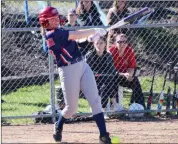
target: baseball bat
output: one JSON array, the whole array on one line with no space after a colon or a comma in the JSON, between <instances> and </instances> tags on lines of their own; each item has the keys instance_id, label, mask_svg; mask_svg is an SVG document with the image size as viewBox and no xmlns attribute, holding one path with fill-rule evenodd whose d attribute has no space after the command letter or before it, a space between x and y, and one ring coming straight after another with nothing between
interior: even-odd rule
<instances>
[{"instance_id":1,"label":"baseball bat","mask_svg":"<svg viewBox=\"0 0 178 144\"><path fill-rule=\"evenodd\" d=\"M147 7L144 8L126 17L119 21L115 24L106 29L106 31L108 31L118 28L127 24L131 22L137 18L145 14L147 14L151 12L151 10Z\"/></svg>"},{"instance_id":2,"label":"baseball bat","mask_svg":"<svg viewBox=\"0 0 178 144\"><path fill-rule=\"evenodd\" d=\"M176 105L178 107L178 98L178 94L176 90L177 79L178 65L178 63L175 67L174 65L174 91L173 95L172 108L175 109L176 109ZM178 115L178 112L177 113ZM177 104L176 104L176 103L177 103Z\"/></svg>"},{"instance_id":3,"label":"baseball bat","mask_svg":"<svg viewBox=\"0 0 178 144\"><path fill-rule=\"evenodd\" d=\"M106 28L106 31L109 32L111 30L115 29L120 28L120 27L130 23L130 22L139 17L143 15L151 12L151 10L147 7L144 8L126 17L119 21L115 24L111 26L108 28ZM93 36L88 38L89 42L93 42L94 40L98 39L99 36L97 35L93 35ZM80 39L79 41L80 43L87 40L87 38L83 38L85 39Z\"/></svg>"},{"instance_id":4,"label":"baseball bat","mask_svg":"<svg viewBox=\"0 0 178 144\"><path fill-rule=\"evenodd\" d=\"M155 75L157 66L155 62L154 64L153 77L152 78L150 91L147 103L147 110L150 110L151 108L152 101L153 93L153 87Z\"/></svg>"},{"instance_id":5,"label":"baseball bat","mask_svg":"<svg viewBox=\"0 0 178 144\"><path fill-rule=\"evenodd\" d=\"M116 75L112 74L94 74L96 78L97 77L104 76L109 77L113 77L117 75L115 74Z\"/></svg>"},{"instance_id":6,"label":"baseball bat","mask_svg":"<svg viewBox=\"0 0 178 144\"><path fill-rule=\"evenodd\" d=\"M171 98L171 89L169 85L168 87L166 99L166 110L169 110L170 109L170 105L172 104L170 104ZM167 65L168 73L170 73L170 71L171 63L168 63ZM171 112L166 112L166 115L169 115L170 113Z\"/></svg>"},{"instance_id":7,"label":"baseball bat","mask_svg":"<svg viewBox=\"0 0 178 144\"><path fill-rule=\"evenodd\" d=\"M160 115L162 113L160 111L162 110L162 106L164 101L164 90L167 78L168 70L166 67L165 77L164 75L164 80L161 92L160 93L159 101L158 102L157 107L159 111L158 110L157 115Z\"/></svg>"},{"instance_id":8,"label":"baseball bat","mask_svg":"<svg viewBox=\"0 0 178 144\"><path fill-rule=\"evenodd\" d=\"M24 3L25 14L25 18L27 25L30 23L29 18L29 13L28 4L28 0L25 0Z\"/></svg>"},{"instance_id":9,"label":"baseball bat","mask_svg":"<svg viewBox=\"0 0 178 144\"><path fill-rule=\"evenodd\" d=\"M170 108L170 102L171 92L171 88L169 86L168 89L166 99L166 110L169 110ZM169 115L170 113L171 112L166 112L166 115Z\"/></svg>"},{"instance_id":10,"label":"baseball bat","mask_svg":"<svg viewBox=\"0 0 178 144\"><path fill-rule=\"evenodd\" d=\"M114 77L118 75L118 73L114 74L104 74L100 73L102 74L96 74L98 73L95 74L94 72L95 77L105 76L108 77ZM133 79L136 75L138 70L140 70L140 67L136 67L134 70L134 72L132 76Z\"/></svg>"}]
</instances>

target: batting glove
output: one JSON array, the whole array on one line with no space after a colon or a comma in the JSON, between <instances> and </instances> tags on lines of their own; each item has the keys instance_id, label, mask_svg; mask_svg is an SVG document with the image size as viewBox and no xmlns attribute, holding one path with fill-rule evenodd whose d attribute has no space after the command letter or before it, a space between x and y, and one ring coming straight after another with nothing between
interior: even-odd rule
<instances>
[{"instance_id":1,"label":"batting glove","mask_svg":"<svg viewBox=\"0 0 178 144\"><path fill-rule=\"evenodd\" d=\"M107 31L103 28L95 28L95 34L98 34L99 36L103 36L107 34Z\"/></svg>"}]
</instances>

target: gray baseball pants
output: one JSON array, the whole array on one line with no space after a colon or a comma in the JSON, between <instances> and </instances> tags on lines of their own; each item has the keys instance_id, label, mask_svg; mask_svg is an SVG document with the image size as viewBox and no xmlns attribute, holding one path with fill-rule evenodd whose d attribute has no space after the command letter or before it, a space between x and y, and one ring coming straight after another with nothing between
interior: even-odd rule
<instances>
[{"instance_id":1,"label":"gray baseball pants","mask_svg":"<svg viewBox=\"0 0 178 144\"><path fill-rule=\"evenodd\" d=\"M95 115L102 112L101 99L98 93L98 91L94 75L91 69L87 63L83 60L81 61L71 65L58 68L61 84L63 92L65 104L65 108L62 110L62 114L64 118L69 118L74 114L77 112L79 95L80 90L83 92L92 109L92 114Z\"/></svg>"}]
</instances>

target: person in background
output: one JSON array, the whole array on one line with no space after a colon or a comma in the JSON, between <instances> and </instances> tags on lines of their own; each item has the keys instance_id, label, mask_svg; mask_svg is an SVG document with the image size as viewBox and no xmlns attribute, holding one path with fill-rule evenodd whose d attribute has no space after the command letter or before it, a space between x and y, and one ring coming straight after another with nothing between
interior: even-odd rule
<instances>
[{"instance_id":1,"label":"person in background","mask_svg":"<svg viewBox=\"0 0 178 144\"><path fill-rule=\"evenodd\" d=\"M78 48L76 40L91 36L96 34L102 36L106 34L106 30L101 28L93 29L89 29L73 31L66 30L60 27L60 23L61 21L59 17L59 13L57 9L53 7L49 6L41 11L38 16L41 27L41 33L46 39L47 47L57 64L58 68L58 73L59 73L62 90L65 102L65 107L59 115L58 121L55 124L54 132L53 137L55 141L59 142L62 140L62 136L63 126L66 120L76 113L78 104L79 91L82 90L92 109L93 118L97 125L98 129L100 133L99 139L99 143L106 144L111 144L111 140L107 131L101 104L101 100L99 96L97 87L94 75L89 65L85 62L83 57Z\"/></svg>"},{"instance_id":2,"label":"person in background","mask_svg":"<svg viewBox=\"0 0 178 144\"><path fill-rule=\"evenodd\" d=\"M68 20L68 24L67 22L65 26L69 27L73 27L80 26L77 22L78 15L76 14L76 10L74 9L70 9L68 12L67 18Z\"/></svg>"},{"instance_id":3,"label":"person in background","mask_svg":"<svg viewBox=\"0 0 178 144\"><path fill-rule=\"evenodd\" d=\"M85 26L102 26L103 24L100 18L100 16L99 12L98 12L96 7L93 2L93 1L90 0L86 1L88 0L84 1L80 0L77 7L77 11L76 9L78 15L78 19L79 19L81 23L80 25Z\"/></svg>"},{"instance_id":4,"label":"person in background","mask_svg":"<svg viewBox=\"0 0 178 144\"><path fill-rule=\"evenodd\" d=\"M108 25L112 25L116 23L123 18L128 16L130 12L129 11L127 8L126 1L122 0L117 0L119 1L114 1L113 3L113 7L109 9L107 16L107 21Z\"/></svg>"},{"instance_id":5,"label":"person in background","mask_svg":"<svg viewBox=\"0 0 178 144\"><path fill-rule=\"evenodd\" d=\"M95 38L94 42L94 46L93 50L88 52L86 56L86 62L88 63L95 75L95 77L97 85L99 92L100 97L101 95L101 101L103 110L105 113L108 109L107 108L108 99L113 97L115 93L113 90L116 90L112 87L114 87L113 83L113 79L117 72L113 64L113 60L111 55L110 53L106 51L106 38L104 37L98 37L97 39ZM107 114L104 115L105 119L109 119L108 118Z\"/></svg>"},{"instance_id":6,"label":"person in background","mask_svg":"<svg viewBox=\"0 0 178 144\"><path fill-rule=\"evenodd\" d=\"M83 26L103 26L103 24L100 18L100 15L93 1L89 0L88 1L86 0L79 0L78 7L77 5L76 11L78 16L78 20L77 20L80 25ZM82 39L78 41L78 45L80 49L80 52L83 54L81 55L86 55L87 52L92 49L93 45L86 40L88 39Z\"/></svg>"},{"instance_id":7,"label":"person in background","mask_svg":"<svg viewBox=\"0 0 178 144\"><path fill-rule=\"evenodd\" d=\"M145 108L144 96L142 90L138 77L134 76L133 78L133 74L136 67L136 61L135 54L131 46L129 45L128 40L125 34L118 34L115 39L115 43L109 48L109 52L110 52L112 56L114 61L114 65L116 69L119 73L119 78L117 83L122 86L126 87L131 88L133 92L132 94L130 103L137 103L141 104Z\"/></svg>"},{"instance_id":8,"label":"person in background","mask_svg":"<svg viewBox=\"0 0 178 144\"><path fill-rule=\"evenodd\" d=\"M113 5L109 10L107 14L107 21L108 25L112 25L116 23L120 20L128 16L130 12L129 11L127 7L127 4L125 0L117 0L113 2ZM107 48L111 46L111 44L113 44L115 35L116 35L120 33L126 33L126 29L114 29L116 30L111 30L108 34L107 44Z\"/></svg>"}]
</instances>

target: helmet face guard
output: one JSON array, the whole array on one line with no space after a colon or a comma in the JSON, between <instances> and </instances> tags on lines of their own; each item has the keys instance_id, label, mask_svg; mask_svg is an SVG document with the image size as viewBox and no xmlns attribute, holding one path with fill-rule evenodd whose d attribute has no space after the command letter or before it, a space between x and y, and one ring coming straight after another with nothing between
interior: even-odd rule
<instances>
[{"instance_id":1,"label":"helmet face guard","mask_svg":"<svg viewBox=\"0 0 178 144\"><path fill-rule=\"evenodd\" d=\"M48 28L49 26L49 21L47 19L43 18L39 18L40 25L44 27L44 28Z\"/></svg>"},{"instance_id":2,"label":"helmet face guard","mask_svg":"<svg viewBox=\"0 0 178 144\"><path fill-rule=\"evenodd\" d=\"M54 23L55 22L55 18L55 17L59 15L59 14L56 8L49 6L45 8L39 13L38 19L39 18L40 25L41 25L45 28L49 28L53 25L50 25L50 23ZM59 21L57 20L56 20L57 23ZM60 19L59 20L60 22Z\"/></svg>"}]
</instances>

